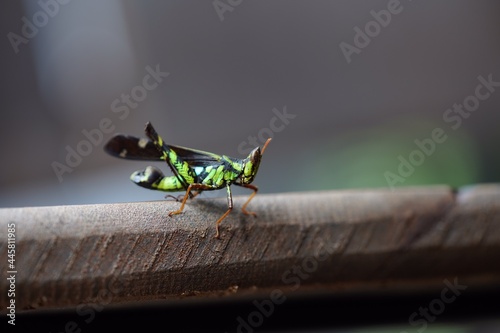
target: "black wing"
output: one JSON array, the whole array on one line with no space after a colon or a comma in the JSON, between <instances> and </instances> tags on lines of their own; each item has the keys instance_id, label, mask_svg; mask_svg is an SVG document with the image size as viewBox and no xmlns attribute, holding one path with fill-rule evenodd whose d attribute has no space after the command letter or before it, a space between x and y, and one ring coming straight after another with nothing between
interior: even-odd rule
<instances>
[{"instance_id":1,"label":"black wing","mask_svg":"<svg viewBox=\"0 0 500 333\"><path fill-rule=\"evenodd\" d=\"M146 160L159 161L164 160L163 155L151 140L144 138L139 138L132 136L120 134L117 134L108 141L104 147L104 150L109 154L115 157L133 160ZM181 160L186 161L191 167L212 165L221 163L221 156L219 155L203 151L164 143L163 148L167 153L170 150L174 151Z\"/></svg>"},{"instance_id":2,"label":"black wing","mask_svg":"<svg viewBox=\"0 0 500 333\"><path fill-rule=\"evenodd\" d=\"M121 134L117 134L108 141L104 148L107 153L113 156L120 158L134 160L150 160L157 161L164 160L163 155L157 148L152 141L144 138L139 138Z\"/></svg>"},{"instance_id":3,"label":"black wing","mask_svg":"<svg viewBox=\"0 0 500 333\"><path fill-rule=\"evenodd\" d=\"M199 150L178 146L165 144L164 147L166 149L170 149L176 153L179 158L183 161L187 162L190 167L197 167L216 166L220 164L222 160L221 156L216 154Z\"/></svg>"},{"instance_id":4,"label":"black wing","mask_svg":"<svg viewBox=\"0 0 500 333\"><path fill-rule=\"evenodd\" d=\"M220 164L222 157L216 154L190 148L166 144L163 140L158 134L150 122L149 121L146 125L145 131L146 135L150 138L152 143L158 143L158 149L167 152L171 151L175 152L179 159L183 161L187 162L190 167L203 167L211 165L214 166ZM175 168L169 160L166 161L171 167L175 173Z\"/></svg>"}]
</instances>

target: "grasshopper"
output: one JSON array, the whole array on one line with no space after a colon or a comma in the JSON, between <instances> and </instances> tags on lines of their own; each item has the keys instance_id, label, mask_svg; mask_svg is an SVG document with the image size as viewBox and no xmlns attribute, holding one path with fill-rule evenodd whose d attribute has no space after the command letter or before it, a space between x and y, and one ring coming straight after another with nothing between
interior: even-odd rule
<instances>
[{"instance_id":1,"label":"grasshopper","mask_svg":"<svg viewBox=\"0 0 500 333\"><path fill-rule=\"evenodd\" d=\"M151 166L133 173L129 178L136 184L148 189L170 192L185 191L179 210L169 212L169 216L182 213L187 200L196 196L202 192L226 188L227 194L228 209L216 222L216 233L215 238L219 238L219 225L229 214L233 208L231 185L235 185L251 189L253 192L242 207L242 212L247 215L257 216L254 212L247 211L247 206L258 191L258 187L251 184L256 176L264 152L271 139L267 139L262 149L258 147L252 150L246 158L240 159L184 147L167 144L157 133L149 121L145 129L146 135L149 139L120 134L116 135L109 140L104 148L107 153L115 157L133 160L142 160L165 161L174 175L166 177L158 168Z\"/></svg>"}]
</instances>

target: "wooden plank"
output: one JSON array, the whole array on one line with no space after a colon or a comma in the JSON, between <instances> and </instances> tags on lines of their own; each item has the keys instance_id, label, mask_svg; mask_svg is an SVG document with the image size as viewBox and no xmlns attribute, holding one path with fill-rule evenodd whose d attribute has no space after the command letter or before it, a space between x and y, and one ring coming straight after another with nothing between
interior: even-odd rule
<instances>
[{"instance_id":1,"label":"wooden plank","mask_svg":"<svg viewBox=\"0 0 500 333\"><path fill-rule=\"evenodd\" d=\"M259 217L245 216L239 210L247 197L236 197L234 210L221 225L221 239L215 239L215 221L226 211L226 199L197 199L188 202L184 213L170 218L166 214L180 205L174 201L162 201L112 204L13 208L0 209L0 258L3 267L7 263L8 237L8 224L15 224L16 261L15 265L16 311L38 308L73 307L87 303L114 304L144 301L210 297L226 298L265 295L274 290L290 292L313 293L372 290L407 290L442 285L444 278L452 279L456 276L489 284L497 284L500 276L498 257L500 246L500 185L487 184L454 191L446 186L415 187L396 189L351 190L258 195L249 206ZM10 283L3 277L0 282L0 308L5 309L11 299L6 296Z\"/></svg>"}]
</instances>

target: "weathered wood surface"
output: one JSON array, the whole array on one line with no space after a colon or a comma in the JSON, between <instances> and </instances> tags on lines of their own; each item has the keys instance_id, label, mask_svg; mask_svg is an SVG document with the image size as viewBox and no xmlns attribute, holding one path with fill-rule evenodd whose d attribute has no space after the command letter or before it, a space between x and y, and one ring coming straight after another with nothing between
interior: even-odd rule
<instances>
[{"instance_id":1,"label":"weathered wood surface","mask_svg":"<svg viewBox=\"0 0 500 333\"><path fill-rule=\"evenodd\" d=\"M401 188L393 191L384 189L334 191L257 195L248 208L257 212L258 217L242 215L240 209L247 197L235 197L235 209L221 225L221 239L215 239L215 222L226 209L226 199L195 199L189 201L183 214L168 218L167 212L178 208L179 203L172 201L142 202L134 203L0 209L0 257L3 277L0 281L0 308L5 309L9 301L7 294L7 225L14 222L16 230L16 311L38 308L73 307L87 303L113 304L151 300L177 300L181 298L212 296L224 298L252 295L275 289L288 292L313 292L372 289L411 288L442 284L444 278L477 281L495 285L500 284L500 184L486 184L462 189L456 192L445 186Z\"/></svg>"}]
</instances>

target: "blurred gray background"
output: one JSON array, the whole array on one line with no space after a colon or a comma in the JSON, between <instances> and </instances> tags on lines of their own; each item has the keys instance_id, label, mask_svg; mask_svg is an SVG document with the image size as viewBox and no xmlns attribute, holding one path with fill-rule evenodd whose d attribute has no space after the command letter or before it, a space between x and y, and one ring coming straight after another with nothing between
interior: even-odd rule
<instances>
[{"instance_id":1,"label":"blurred gray background","mask_svg":"<svg viewBox=\"0 0 500 333\"><path fill-rule=\"evenodd\" d=\"M474 95L481 76L500 83L500 2L494 1L391 1L119 1L75 0L62 2L12 1L2 3L0 26L4 36L0 45L1 66L0 177L0 205L4 207L162 200L164 194L138 187L129 181L129 174L151 163L115 159L102 152L104 144L116 131L143 137L144 124L150 120L167 142L242 158L251 146L249 136L256 137L257 145L270 135L274 137L264 156L255 184L265 193L352 188L388 187L386 172L397 174L401 156L407 160L418 147L414 141L430 138L435 128L441 128L447 137L396 186L447 184L454 186L499 181L500 158L498 154L500 87L494 89L455 130L457 118L445 120L446 110ZM152 78L146 80L149 90L144 90L144 79L149 73L147 68L170 73L152 89ZM79 149L86 154L70 168L66 161L69 151ZM340 45L355 45L361 46L347 58ZM72 171L56 175L54 162L64 165ZM113 129L112 133L96 132L103 120ZM85 131L96 134L90 147ZM167 172L166 164L152 162ZM224 196L226 191L203 194ZM358 31L367 29L369 35L361 36ZM235 189L236 195L249 192ZM126 95L133 98L126 104Z\"/></svg>"}]
</instances>

